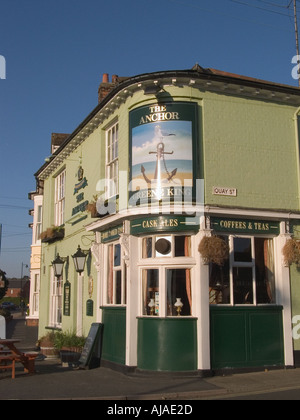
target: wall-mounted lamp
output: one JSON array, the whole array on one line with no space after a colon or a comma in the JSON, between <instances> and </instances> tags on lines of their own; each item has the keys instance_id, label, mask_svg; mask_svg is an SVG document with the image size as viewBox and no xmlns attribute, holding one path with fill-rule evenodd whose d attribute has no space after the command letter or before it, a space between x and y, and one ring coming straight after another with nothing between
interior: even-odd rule
<instances>
[{"instance_id":1,"label":"wall-mounted lamp","mask_svg":"<svg viewBox=\"0 0 300 420\"><path fill-rule=\"evenodd\" d=\"M72 256L74 263L76 272L80 274L84 271L86 259L89 254L90 256L90 250L86 251L81 250L80 246L78 246L77 252L73 255Z\"/></svg>"},{"instance_id":2,"label":"wall-mounted lamp","mask_svg":"<svg viewBox=\"0 0 300 420\"><path fill-rule=\"evenodd\" d=\"M59 278L60 277L62 276L64 264L69 261L69 257L60 257L58 253L56 258L52 263L53 268L55 277Z\"/></svg>"}]
</instances>

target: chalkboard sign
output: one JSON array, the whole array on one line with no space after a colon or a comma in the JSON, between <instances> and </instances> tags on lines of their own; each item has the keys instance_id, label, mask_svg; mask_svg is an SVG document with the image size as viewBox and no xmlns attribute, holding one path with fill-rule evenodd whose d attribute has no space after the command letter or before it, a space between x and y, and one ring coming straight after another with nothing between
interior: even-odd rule
<instances>
[{"instance_id":1,"label":"chalkboard sign","mask_svg":"<svg viewBox=\"0 0 300 420\"><path fill-rule=\"evenodd\" d=\"M88 337L87 337L83 351L79 360L79 367L86 369L92 369L100 366L101 356L102 338L103 324L99 323L93 323L91 326Z\"/></svg>"}]
</instances>

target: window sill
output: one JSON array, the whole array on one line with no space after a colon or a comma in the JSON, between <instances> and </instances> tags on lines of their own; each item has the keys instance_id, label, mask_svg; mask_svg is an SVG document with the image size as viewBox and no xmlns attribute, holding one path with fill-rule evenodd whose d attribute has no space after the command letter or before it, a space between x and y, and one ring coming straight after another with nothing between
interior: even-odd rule
<instances>
[{"instance_id":1,"label":"window sill","mask_svg":"<svg viewBox=\"0 0 300 420\"><path fill-rule=\"evenodd\" d=\"M55 326L57 327L52 326L48 326L44 328L47 330L58 331L62 331L62 327Z\"/></svg>"}]
</instances>

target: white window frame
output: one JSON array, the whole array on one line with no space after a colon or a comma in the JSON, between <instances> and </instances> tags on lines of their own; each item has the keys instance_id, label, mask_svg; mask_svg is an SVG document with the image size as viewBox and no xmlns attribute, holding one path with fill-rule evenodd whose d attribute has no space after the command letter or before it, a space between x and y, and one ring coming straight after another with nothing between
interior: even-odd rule
<instances>
[{"instance_id":1,"label":"white window frame","mask_svg":"<svg viewBox=\"0 0 300 420\"><path fill-rule=\"evenodd\" d=\"M194 284L196 261L194 254L195 243L196 237L190 232L183 232L180 234L172 232L167 233L159 233L152 235L146 235L139 238L139 261L138 265L139 271L139 315L142 317L151 317L151 315L143 315L143 289L142 274L143 270L155 269L159 270L159 318L171 318L172 316L167 315L167 270L183 269L190 270L191 280L191 294L192 298L191 313L189 316L183 316L186 318L193 317L195 305L193 297L194 295ZM175 257L175 236L189 236L191 241L191 256L183 256ZM166 256L156 256L156 252L154 252L155 239L167 238L171 237L171 242L172 246L170 254ZM143 244L143 239L152 237L152 258L143 258L143 254L142 250Z\"/></svg>"},{"instance_id":2,"label":"white window frame","mask_svg":"<svg viewBox=\"0 0 300 420\"><path fill-rule=\"evenodd\" d=\"M40 203L36 208L36 219L35 232L35 236L34 243L38 243L40 240L40 236L42 232L42 219L43 207Z\"/></svg>"},{"instance_id":3,"label":"white window frame","mask_svg":"<svg viewBox=\"0 0 300 420\"><path fill-rule=\"evenodd\" d=\"M66 170L63 170L55 179L55 226L60 226L64 224L65 202L66 179Z\"/></svg>"},{"instance_id":4,"label":"white window frame","mask_svg":"<svg viewBox=\"0 0 300 420\"><path fill-rule=\"evenodd\" d=\"M257 306L271 306L277 304L277 292L275 298L275 302L271 303L257 303L257 293L256 270L255 239L261 238L262 239L269 239L274 241L275 238L273 236L263 235L258 236L252 235L234 235L230 234L221 236L228 236L229 254L229 271L230 303L211 303L211 305L236 307ZM252 268L252 281L253 303L235 303L234 294L234 281L233 276L234 272L234 268ZM237 261L234 260L234 238L251 239L251 251L252 261L247 262ZM274 262L274 267L275 283L276 285L277 273L277 269L276 262ZM275 246L273 251L275 254Z\"/></svg>"},{"instance_id":5,"label":"white window frame","mask_svg":"<svg viewBox=\"0 0 300 420\"><path fill-rule=\"evenodd\" d=\"M40 280L40 273L35 273L33 277L32 303L32 313L35 317L36 316L39 314L39 298Z\"/></svg>"},{"instance_id":6,"label":"white window frame","mask_svg":"<svg viewBox=\"0 0 300 420\"><path fill-rule=\"evenodd\" d=\"M145 261L147 265L149 261L154 260L154 263L157 263L157 261L166 259L175 258L177 263L181 259L186 260L188 259L193 260L194 247L193 242L193 237L195 236L190 233L176 234L172 232L169 233L149 235L142 237L139 248L140 250L140 260ZM175 256L175 237L190 237L190 256ZM159 254L159 252L155 250L155 243L160 239L165 239L171 241L171 251L167 255ZM152 257L143 257L143 240L148 238L152 238Z\"/></svg>"},{"instance_id":7,"label":"white window frame","mask_svg":"<svg viewBox=\"0 0 300 420\"><path fill-rule=\"evenodd\" d=\"M255 306L257 305L256 286L255 260L255 236L237 236L239 235L234 236L230 235L229 237L230 257L230 297L231 301L234 306L245 306L248 304L234 304L234 285L233 274L234 268L252 268L252 283L253 303L247 305ZM234 238L249 239L251 240L251 252L252 262L240 262L234 260Z\"/></svg>"},{"instance_id":8,"label":"white window frame","mask_svg":"<svg viewBox=\"0 0 300 420\"><path fill-rule=\"evenodd\" d=\"M62 324L63 306L63 277L56 278L54 274L53 268L51 268L51 272L50 293L50 305L49 323L51 327L57 328L61 328Z\"/></svg>"},{"instance_id":9,"label":"white window frame","mask_svg":"<svg viewBox=\"0 0 300 420\"><path fill-rule=\"evenodd\" d=\"M191 278L191 295L193 298L193 291L194 287L193 282L195 265L193 265L186 263L188 264L166 264L146 265L139 267L139 297L140 295L139 304L139 315L142 317L146 317L148 318L152 316L143 314L143 293L142 274L144 270L158 270L159 300L159 311L158 318L170 318L174 317L167 314L167 270L190 270ZM183 317L186 318L193 317L193 299L192 297L191 314ZM154 317L158 317L155 314Z\"/></svg>"},{"instance_id":10,"label":"white window frame","mask_svg":"<svg viewBox=\"0 0 300 420\"><path fill-rule=\"evenodd\" d=\"M127 288L126 279L126 267L123 256L123 251L122 246L119 241L105 244L105 260L107 261L106 265L104 287L104 306L126 306L126 286ZM113 274L112 283L113 287L112 296L112 302L108 302L109 265L109 253L110 247L113 247L113 256L115 251L115 247L119 245L120 247L120 266L112 266ZM117 273L121 271L121 303L117 303Z\"/></svg>"},{"instance_id":11,"label":"white window frame","mask_svg":"<svg viewBox=\"0 0 300 420\"><path fill-rule=\"evenodd\" d=\"M119 124L117 121L106 130L106 180L107 180L106 184L107 188L106 193L106 199L108 199L117 196L119 193L119 155L118 151L119 145Z\"/></svg>"}]
</instances>

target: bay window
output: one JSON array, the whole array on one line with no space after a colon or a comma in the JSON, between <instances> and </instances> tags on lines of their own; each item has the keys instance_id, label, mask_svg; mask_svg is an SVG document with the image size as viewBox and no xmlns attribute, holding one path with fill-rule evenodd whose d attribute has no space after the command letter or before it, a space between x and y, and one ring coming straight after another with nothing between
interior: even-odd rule
<instances>
[{"instance_id":1,"label":"bay window","mask_svg":"<svg viewBox=\"0 0 300 420\"><path fill-rule=\"evenodd\" d=\"M229 252L228 259L222 267L215 264L210 264L210 304L216 304L243 305L276 304L275 283L274 248L273 239L261 237L247 237L225 236L221 238L229 244Z\"/></svg>"},{"instance_id":2,"label":"bay window","mask_svg":"<svg viewBox=\"0 0 300 420\"><path fill-rule=\"evenodd\" d=\"M189 235L153 235L141 239L141 263L142 267L140 273L141 282L142 306L141 312L142 316L157 316L161 317L184 316L192 316L192 271L195 261L192 257L191 244L193 238ZM180 305L179 313L176 305Z\"/></svg>"}]
</instances>

